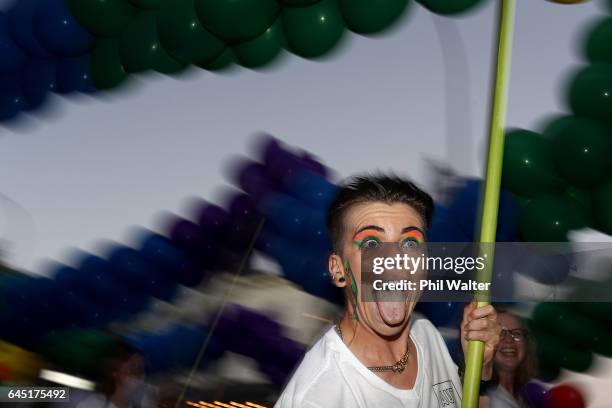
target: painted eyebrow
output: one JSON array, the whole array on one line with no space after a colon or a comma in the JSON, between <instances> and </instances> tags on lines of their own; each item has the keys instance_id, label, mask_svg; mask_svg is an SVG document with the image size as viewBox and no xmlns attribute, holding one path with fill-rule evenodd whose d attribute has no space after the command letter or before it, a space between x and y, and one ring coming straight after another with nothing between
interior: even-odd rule
<instances>
[{"instance_id":1,"label":"painted eyebrow","mask_svg":"<svg viewBox=\"0 0 612 408\"><path fill-rule=\"evenodd\" d=\"M359 229L353 236L353 238L363 231L372 230L373 230L384 233L385 232L384 228L382 228L378 226L373 225L369 225Z\"/></svg>"},{"instance_id":2,"label":"painted eyebrow","mask_svg":"<svg viewBox=\"0 0 612 408\"><path fill-rule=\"evenodd\" d=\"M409 226L411 227L407 227L403 229L402 230L402 234L404 234L408 232L414 231L418 231L419 232L424 236L425 236L425 232L421 229L419 227L413 226Z\"/></svg>"}]
</instances>

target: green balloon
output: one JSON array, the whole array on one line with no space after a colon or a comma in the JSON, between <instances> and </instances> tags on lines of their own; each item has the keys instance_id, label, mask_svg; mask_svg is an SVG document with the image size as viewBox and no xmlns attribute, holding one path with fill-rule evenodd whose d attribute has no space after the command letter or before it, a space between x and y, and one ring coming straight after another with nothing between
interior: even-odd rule
<instances>
[{"instance_id":1,"label":"green balloon","mask_svg":"<svg viewBox=\"0 0 612 408\"><path fill-rule=\"evenodd\" d=\"M612 125L612 64L604 63L596 63L579 71L570 85L569 92L569 104L573 112L580 116L586 117Z\"/></svg>"},{"instance_id":2,"label":"green balloon","mask_svg":"<svg viewBox=\"0 0 612 408\"><path fill-rule=\"evenodd\" d=\"M612 155L612 136L607 128L592 120L570 116L565 116L556 120L545 129L544 137L552 141L553 159L558 173L568 182L579 187L588 188L601 184L605 179L610 169L610 159Z\"/></svg>"},{"instance_id":3,"label":"green balloon","mask_svg":"<svg viewBox=\"0 0 612 408\"><path fill-rule=\"evenodd\" d=\"M390 26L398 20L407 7L409 0L340 0L339 2L343 18L348 28L352 31L361 34L371 34L381 31Z\"/></svg>"},{"instance_id":4,"label":"green balloon","mask_svg":"<svg viewBox=\"0 0 612 408\"><path fill-rule=\"evenodd\" d=\"M269 63L279 55L285 44L285 40L282 25L282 21L279 17L276 22L261 35L254 39L239 44L234 47L234 51L237 61L243 66L249 68L256 68L261 67Z\"/></svg>"},{"instance_id":5,"label":"green balloon","mask_svg":"<svg viewBox=\"0 0 612 408\"><path fill-rule=\"evenodd\" d=\"M345 30L343 21L337 0L324 0L311 6L300 8L284 8L282 14L285 36L287 40L289 49L294 53L305 58L313 58L321 56L328 52L336 46L342 37Z\"/></svg>"},{"instance_id":6,"label":"green balloon","mask_svg":"<svg viewBox=\"0 0 612 408\"><path fill-rule=\"evenodd\" d=\"M543 195L534 198L528 206L524 209L520 222L520 234L523 241L530 242L563 242L567 240L567 233L571 230L581 229L588 224L588 214L578 202L568 196L554 195Z\"/></svg>"},{"instance_id":7,"label":"green balloon","mask_svg":"<svg viewBox=\"0 0 612 408\"><path fill-rule=\"evenodd\" d=\"M612 63L612 47L609 46L612 44L612 17L607 17L593 26L593 28L588 38L584 49L587 59L591 62L607 62Z\"/></svg>"},{"instance_id":8,"label":"green balloon","mask_svg":"<svg viewBox=\"0 0 612 408\"><path fill-rule=\"evenodd\" d=\"M236 42L254 38L260 35L273 24L280 12L281 8L279 4L274 0L196 0L195 3L197 13L204 27L217 36L231 42Z\"/></svg>"},{"instance_id":9,"label":"green balloon","mask_svg":"<svg viewBox=\"0 0 612 408\"><path fill-rule=\"evenodd\" d=\"M594 216L597 227L607 234L612 234L612 181L610 181L596 189L593 194L593 200Z\"/></svg>"},{"instance_id":10,"label":"green balloon","mask_svg":"<svg viewBox=\"0 0 612 408\"><path fill-rule=\"evenodd\" d=\"M322 0L278 0L284 5L290 7L302 7L312 5Z\"/></svg>"},{"instance_id":11,"label":"green balloon","mask_svg":"<svg viewBox=\"0 0 612 408\"><path fill-rule=\"evenodd\" d=\"M210 63L205 65L199 65L200 67L210 71L223 71L232 67L234 62L235 62L236 58L232 49L227 47L217 58Z\"/></svg>"},{"instance_id":12,"label":"green balloon","mask_svg":"<svg viewBox=\"0 0 612 408\"><path fill-rule=\"evenodd\" d=\"M178 72L184 68L185 64L178 61L170 56L170 55L163 47L158 38L155 13L148 11L138 13L122 34L121 38L120 51L121 62L128 72L140 72L152 69L159 72L167 74Z\"/></svg>"},{"instance_id":13,"label":"green balloon","mask_svg":"<svg viewBox=\"0 0 612 408\"><path fill-rule=\"evenodd\" d=\"M123 28L127 25L136 12L136 9L126 0L69 0L68 4L73 15L82 26L92 33L98 36L114 36L120 33Z\"/></svg>"},{"instance_id":14,"label":"green balloon","mask_svg":"<svg viewBox=\"0 0 612 408\"><path fill-rule=\"evenodd\" d=\"M139 8L144 9L148 9L152 10L156 9L160 7L161 3L172 3L176 0L129 0L133 5Z\"/></svg>"},{"instance_id":15,"label":"green balloon","mask_svg":"<svg viewBox=\"0 0 612 408\"><path fill-rule=\"evenodd\" d=\"M507 133L505 142L502 181L503 186L518 195L525 197L531 197L543 192L561 192L564 188L563 183L556 174L554 168L550 141L545 139L537 133L527 130L517 129Z\"/></svg>"},{"instance_id":16,"label":"green balloon","mask_svg":"<svg viewBox=\"0 0 612 408\"><path fill-rule=\"evenodd\" d=\"M176 59L184 63L192 63L200 65L207 65L219 57L225 48L225 44L213 35L202 26L196 14L194 0L175 0L165 3L157 14L157 27L160 40L164 48Z\"/></svg>"},{"instance_id":17,"label":"green balloon","mask_svg":"<svg viewBox=\"0 0 612 408\"><path fill-rule=\"evenodd\" d=\"M99 38L93 50L91 56L91 73L93 81L96 87L101 90L106 90L114 88L121 84L128 76L128 74L121 63L119 50L120 43L118 38Z\"/></svg>"},{"instance_id":18,"label":"green balloon","mask_svg":"<svg viewBox=\"0 0 612 408\"><path fill-rule=\"evenodd\" d=\"M447 15L451 15L463 13L468 11L474 8L478 5L483 3L483 0L417 0L421 5L433 12L437 14Z\"/></svg>"}]
</instances>

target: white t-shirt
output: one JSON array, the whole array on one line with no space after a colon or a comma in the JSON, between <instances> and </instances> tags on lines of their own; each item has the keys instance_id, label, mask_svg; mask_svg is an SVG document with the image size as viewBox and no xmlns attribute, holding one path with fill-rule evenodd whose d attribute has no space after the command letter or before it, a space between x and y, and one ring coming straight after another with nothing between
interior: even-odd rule
<instances>
[{"instance_id":1,"label":"white t-shirt","mask_svg":"<svg viewBox=\"0 0 612 408\"><path fill-rule=\"evenodd\" d=\"M343 342L332 327L311 347L289 381L274 408L335 408L354 407L364 408L379 407L392 408L396 407L425 408L459 408L461 404L461 386L458 371L438 330L426 319L413 319L410 324L410 336L416 346L418 369L414 387L408 390L399 389L387 383L364 366Z\"/></svg>"},{"instance_id":2,"label":"white t-shirt","mask_svg":"<svg viewBox=\"0 0 612 408\"><path fill-rule=\"evenodd\" d=\"M521 408L517 400L503 387L500 385L492 389L486 393L489 398L489 408Z\"/></svg>"}]
</instances>

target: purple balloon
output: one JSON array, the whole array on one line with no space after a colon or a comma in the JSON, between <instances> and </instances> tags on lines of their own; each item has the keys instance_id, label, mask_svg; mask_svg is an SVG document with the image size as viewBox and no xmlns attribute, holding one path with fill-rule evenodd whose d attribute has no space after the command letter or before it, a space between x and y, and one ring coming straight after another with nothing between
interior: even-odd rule
<instances>
[{"instance_id":1,"label":"purple balloon","mask_svg":"<svg viewBox=\"0 0 612 408\"><path fill-rule=\"evenodd\" d=\"M528 403L531 408L544 408L544 403L545 397L547 393L547 389L540 384L534 381L529 381L520 391L520 393L523 398Z\"/></svg>"}]
</instances>

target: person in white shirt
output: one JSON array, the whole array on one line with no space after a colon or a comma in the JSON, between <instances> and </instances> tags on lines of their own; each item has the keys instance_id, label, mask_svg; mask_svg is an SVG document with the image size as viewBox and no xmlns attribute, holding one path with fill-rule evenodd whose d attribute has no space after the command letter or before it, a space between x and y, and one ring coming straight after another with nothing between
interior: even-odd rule
<instances>
[{"instance_id":1,"label":"person in white shirt","mask_svg":"<svg viewBox=\"0 0 612 408\"><path fill-rule=\"evenodd\" d=\"M363 301L361 291L361 253L367 248L375 248L386 242L399 243L401 248L425 243L425 232L433 214L433 201L429 195L410 182L395 176L378 175L353 178L339 190L337 197L328 209L327 222L334 252L329 256L328 267L332 282L344 291L346 301L344 315L309 350L289 381L274 408L414 407L427 408L433 407L456 408L461 406L461 384L458 371L439 332L428 320L411 318L417 301L414 297L401 301ZM482 380L490 380L492 373L492 360L501 330L494 307L477 308L473 302L465 308L461 329L462 346L465 353L468 340L484 341L485 347L482 374Z\"/></svg>"},{"instance_id":2,"label":"person in white shirt","mask_svg":"<svg viewBox=\"0 0 612 408\"><path fill-rule=\"evenodd\" d=\"M528 403L524 401L520 394L522 388L537 375L537 366L535 344L527 329L523 325L510 311L503 308L498 308L498 320L502 327L500 341L494 359L494 381L498 385L487 392L490 408L514 408L527 407Z\"/></svg>"}]
</instances>

